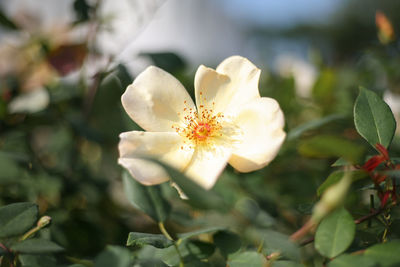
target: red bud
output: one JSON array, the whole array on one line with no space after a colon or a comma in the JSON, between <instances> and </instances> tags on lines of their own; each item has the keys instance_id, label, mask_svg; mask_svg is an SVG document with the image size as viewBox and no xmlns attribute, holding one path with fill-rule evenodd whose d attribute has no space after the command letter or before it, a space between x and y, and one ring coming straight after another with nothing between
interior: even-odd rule
<instances>
[{"instance_id":1,"label":"red bud","mask_svg":"<svg viewBox=\"0 0 400 267\"><path fill-rule=\"evenodd\" d=\"M376 148L384 158L384 160L389 161L387 160L391 160L390 159L387 149L381 144L377 143L375 146Z\"/></svg>"},{"instance_id":2,"label":"red bud","mask_svg":"<svg viewBox=\"0 0 400 267\"><path fill-rule=\"evenodd\" d=\"M374 174L372 177L373 181L377 184L379 184L386 180L387 176L387 175Z\"/></svg>"},{"instance_id":3,"label":"red bud","mask_svg":"<svg viewBox=\"0 0 400 267\"><path fill-rule=\"evenodd\" d=\"M381 43L386 44L394 40L395 38L395 33L391 22L390 21L383 12L377 10L375 19L378 30L378 36L381 42Z\"/></svg>"},{"instance_id":4,"label":"red bud","mask_svg":"<svg viewBox=\"0 0 400 267\"><path fill-rule=\"evenodd\" d=\"M385 161L385 160L384 156L380 155L376 155L376 156L371 157L363 166L362 168L366 170L367 172L371 172L372 171L379 165L383 162Z\"/></svg>"},{"instance_id":5,"label":"red bud","mask_svg":"<svg viewBox=\"0 0 400 267\"><path fill-rule=\"evenodd\" d=\"M381 208L383 208L386 204L391 192L390 191L386 191L381 199Z\"/></svg>"}]
</instances>

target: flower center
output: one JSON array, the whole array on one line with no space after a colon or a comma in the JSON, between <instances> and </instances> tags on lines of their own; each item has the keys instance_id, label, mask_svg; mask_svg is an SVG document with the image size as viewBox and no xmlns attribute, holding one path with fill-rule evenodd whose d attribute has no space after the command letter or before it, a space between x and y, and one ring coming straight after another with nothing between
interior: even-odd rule
<instances>
[{"instance_id":1,"label":"flower center","mask_svg":"<svg viewBox=\"0 0 400 267\"><path fill-rule=\"evenodd\" d=\"M183 109L185 115L179 125L172 126L173 129L184 138L184 145L181 149L189 148L192 149L196 148L201 149L213 150L222 145L225 146L231 146L235 144L240 133L240 129L231 123L229 118L227 118L221 113L216 113L214 110L214 105L213 101L207 108L202 104L206 102L201 92L200 94L201 98L201 103L198 107L198 110L188 107Z\"/></svg>"},{"instance_id":2,"label":"flower center","mask_svg":"<svg viewBox=\"0 0 400 267\"><path fill-rule=\"evenodd\" d=\"M185 138L184 144L191 148L199 147L199 146L211 148L215 142L216 137L222 137L222 131L221 120L224 116L221 114L214 114L213 107L209 108L205 108L203 104L198 107L199 110L195 110L191 108L184 108L185 115L182 122L178 125L171 126L175 129L175 131Z\"/></svg>"},{"instance_id":3,"label":"flower center","mask_svg":"<svg viewBox=\"0 0 400 267\"><path fill-rule=\"evenodd\" d=\"M213 129L208 123L200 122L199 122L197 126L195 128L193 132L194 139L195 138L196 138L200 140L204 140L205 139L211 134Z\"/></svg>"},{"instance_id":4,"label":"flower center","mask_svg":"<svg viewBox=\"0 0 400 267\"><path fill-rule=\"evenodd\" d=\"M185 137L185 144L189 145L189 147L200 146L210 146L214 142L216 137L222 136L222 132L221 119L224 116L221 114L213 115L212 110L204 109L199 112L190 110L189 109L189 114L184 117L184 120L180 127L174 126L173 127L181 136Z\"/></svg>"}]
</instances>

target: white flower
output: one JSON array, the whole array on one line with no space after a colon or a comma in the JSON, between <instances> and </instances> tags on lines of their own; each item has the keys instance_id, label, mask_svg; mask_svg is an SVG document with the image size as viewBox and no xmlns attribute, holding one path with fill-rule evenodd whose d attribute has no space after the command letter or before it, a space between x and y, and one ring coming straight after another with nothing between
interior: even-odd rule
<instances>
[{"instance_id":1,"label":"white flower","mask_svg":"<svg viewBox=\"0 0 400 267\"><path fill-rule=\"evenodd\" d=\"M213 186L227 162L240 172L247 172L259 169L267 165L276 155L285 138L284 125L284 117L278 103L272 98L260 97L258 87L260 70L244 57L232 56L223 61L215 70L201 65L195 74L195 88L196 106L180 82L168 73L154 66L149 67L139 75L122 96L122 103L126 111L133 120L147 132L139 131L124 132L120 136L119 150L120 154L119 163L129 171L133 177L143 184L148 185L158 184L166 181L170 178L161 166L142 157L154 157L180 170L197 183L207 189Z\"/></svg>"},{"instance_id":2,"label":"white flower","mask_svg":"<svg viewBox=\"0 0 400 267\"><path fill-rule=\"evenodd\" d=\"M13 99L8 105L8 109L10 113L18 113L22 112L33 113L40 111L44 109L49 105L50 97L46 89L42 88L37 88L36 90L29 92L21 94Z\"/></svg>"},{"instance_id":3,"label":"white flower","mask_svg":"<svg viewBox=\"0 0 400 267\"><path fill-rule=\"evenodd\" d=\"M396 122L397 125L396 130L396 134L399 135L400 135L400 124L399 126L400 118L400 94L392 92L388 90L386 90L383 95L383 97L384 101L388 104L394 115Z\"/></svg>"},{"instance_id":4,"label":"white flower","mask_svg":"<svg viewBox=\"0 0 400 267\"><path fill-rule=\"evenodd\" d=\"M308 62L297 57L289 54L278 56L276 63L276 67L279 74L283 77L293 77L294 79L296 92L300 97L307 98L311 97L311 90L315 83L318 74L316 69L313 65Z\"/></svg>"}]
</instances>

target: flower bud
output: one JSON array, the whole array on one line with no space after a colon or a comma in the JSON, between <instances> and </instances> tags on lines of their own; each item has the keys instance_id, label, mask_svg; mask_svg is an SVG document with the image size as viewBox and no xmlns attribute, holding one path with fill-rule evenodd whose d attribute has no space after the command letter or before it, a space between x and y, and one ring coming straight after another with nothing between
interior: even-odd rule
<instances>
[{"instance_id":1,"label":"flower bud","mask_svg":"<svg viewBox=\"0 0 400 267\"><path fill-rule=\"evenodd\" d=\"M344 200L352 181L351 176L347 171L341 180L337 183L329 187L324 193L321 199L315 206L313 212L312 219L317 223L330 212L342 204Z\"/></svg>"},{"instance_id":2,"label":"flower bud","mask_svg":"<svg viewBox=\"0 0 400 267\"><path fill-rule=\"evenodd\" d=\"M376 167L378 167L381 163L385 161L385 157L382 155L377 155L372 157L361 167L368 172L370 172L374 171Z\"/></svg>"},{"instance_id":3,"label":"flower bud","mask_svg":"<svg viewBox=\"0 0 400 267\"><path fill-rule=\"evenodd\" d=\"M377 11L375 21L376 19L376 23L378 30L378 37L381 43L383 44L387 44L394 40L395 39L395 35L393 27L390 21L383 12L379 11Z\"/></svg>"},{"instance_id":4,"label":"flower bud","mask_svg":"<svg viewBox=\"0 0 400 267\"><path fill-rule=\"evenodd\" d=\"M50 224L50 223L52 219L50 216L45 216L41 217L37 223L37 225L39 228L43 228Z\"/></svg>"}]
</instances>

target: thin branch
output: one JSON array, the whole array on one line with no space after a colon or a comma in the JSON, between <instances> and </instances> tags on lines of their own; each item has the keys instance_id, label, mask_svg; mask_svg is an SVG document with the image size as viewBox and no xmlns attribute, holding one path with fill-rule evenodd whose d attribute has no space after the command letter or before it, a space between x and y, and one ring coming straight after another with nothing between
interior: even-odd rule
<instances>
[{"instance_id":1,"label":"thin branch","mask_svg":"<svg viewBox=\"0 0 400 267\"><path fill-rule=\"evenodd\" d=\"M163 222L159 222L158 225L160 230L165 237L173 242L173 246L174 246L180 260L179 267L184 267L184 263L183 258L181 254L178 246L177 243L171 236L167 231L165 227ZM179 240L178 241L179 243Z\"/></svg>"},{"instance_id":2,"label":"thin branch","mask_svg":"<svg viewBox=\"0 0 400 267\"><path fill-rule=\"evenodd\" d=\"M310 231L315 225L314 221L313 221L310 219L298 230L290 236L290 240L295 241L300 239Z\"/></svg>"},{"instance_id":3,"label":"thin branch","mask_svg":"<svg viewBox=\"0 0 400 267\"><path fill-rule=\"evenodd\" d=\"M159 222L158 225L160 230L164 236L168 239L172 241L174 241L174 240L171 236L167 231L165 227L163 222Z\"/></svg>"},{"instance_id":4,"label":"thin branch","mask_svg":"<svg viewBox=\"0 0 400 267\"><path fill-rule=\"evenodd\" d=\"M355 220L355 224L359 224L374 217L378 215L382 212L383 212L384 209L380 208L378 209L377 209L366 215L360 218Z\"/></svg>"}]
</instances>

